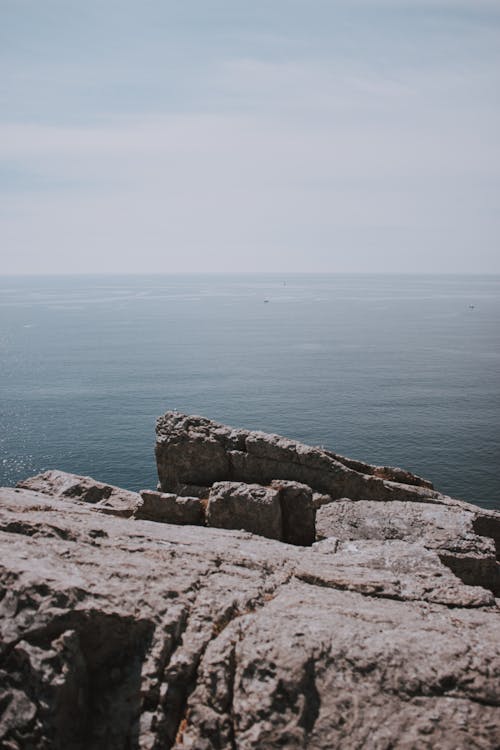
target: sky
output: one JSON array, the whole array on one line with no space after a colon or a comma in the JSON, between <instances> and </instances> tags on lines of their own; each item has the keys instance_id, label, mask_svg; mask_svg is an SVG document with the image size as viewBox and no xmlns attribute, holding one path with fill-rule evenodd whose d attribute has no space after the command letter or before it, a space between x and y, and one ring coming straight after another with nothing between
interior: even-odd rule
<instances>
[{"instance_id":1,"label":"sky","mask_svg":"<svg viewBox=\"0 0 500 750\"><path fill-rule=\"evenodd\" d=\"M42 0L0 0L0 274L238 272L305 272L500 273L500 0Z\"/></svg>"}]
</instances>

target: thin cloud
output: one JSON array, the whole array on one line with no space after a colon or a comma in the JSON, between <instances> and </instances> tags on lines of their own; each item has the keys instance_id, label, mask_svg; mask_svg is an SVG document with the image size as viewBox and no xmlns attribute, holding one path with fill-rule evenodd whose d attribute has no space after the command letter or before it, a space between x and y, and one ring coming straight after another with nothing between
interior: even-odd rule
<instances>
[{"instance_id":1,"label":"thin cloud","mask_svg":"<svg viewBox=\"0 0 500 750\"><path fill-rule=\"evenodd\" d=\"M285 265L296 270L500 270L496 251L500 227L496 206L500 179L500 108L496 92L500 75L497 26L479 21L471 34L463 17L453 25L431 23L429 40L419 33L397 36L380 25L375 33L355 14L335 45L300 43L302 27L295 27L293 40L273 57L261 50L263 28L254 29L254 50L210 49L196 61L186 59L186 67L154 68L149 75L163 96L134 103L129 94L105 96L112 83L119 91L128 74L116 65L102 75L106 84L96 99L88 81L99 91L98 68L73 65L57 77L57 60L40 66L40 80L56 79L45 120L8 113L0 124L0 158L7 166L0 182L4 272L142 270L278 270ZM88 107L73 110L63 95L72 87L79 95L90 90ZM129 86L146 82L146 66L136 69ZM30 87L37 86L33 67L27 66ZM400 0L399 7L418 5ZM368 43L355 55L362 40Z\"/></svg>"}]
</instances>

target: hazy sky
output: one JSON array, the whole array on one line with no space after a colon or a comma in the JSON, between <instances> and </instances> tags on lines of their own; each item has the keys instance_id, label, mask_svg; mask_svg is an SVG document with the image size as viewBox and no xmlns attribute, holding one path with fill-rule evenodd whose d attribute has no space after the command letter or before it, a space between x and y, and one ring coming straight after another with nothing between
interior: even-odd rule
<instances>
[{"instance_id":1,"label":"hazy sky","mask_svg":"<svg viewBox=\"0 0 500 750\"><path fill-rule=\"evenodd\" d=\"M500 272L500 0L24 0L0 0L0 273L203 271L295 271Z\"/></svg>"}]
</instances>

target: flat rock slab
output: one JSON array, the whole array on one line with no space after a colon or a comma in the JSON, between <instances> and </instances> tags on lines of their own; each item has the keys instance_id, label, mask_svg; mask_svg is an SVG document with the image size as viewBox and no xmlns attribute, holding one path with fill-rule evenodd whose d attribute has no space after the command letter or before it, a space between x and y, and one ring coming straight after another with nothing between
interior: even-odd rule
<instances>
[{"instance_id":1,"label":"flat rock slab","mask_svg":"<svg viewBox=\"0 0 500 750\"><path fill-rule=\"evenodd\" d=\"M434 602L453 607L471 607L494 606L495 600L492 593L480 586L464 586L460 579L441 563L439 556L421 545L398 541L381 541L363 540L346 542L330 539L315 544L312 550L305 553L295 571L295 575L302 580L320 586L354 591L383 598L410 601L414 600Z\"/></svg>"},{"instance_id":2,"label":"flat rock slab","mask_svg":"<svg viewBox=\"0 0 500 750\"><path fill-rule=\"evenodd\" d=\"M397 539L417 542L422 540L436 548L444 547L449 548L451 541L456 542L460 540L479 552L484 551L485 538L478 535L474 530L474 518L480 510L474 506L456 507L417 502L377 502L365 500L355 501L347 498L324 504L317 510L316 521L318 537L334 536L340 539L350 540L359 539Z\"/></svg>"},{"instance_id":3,"label":"flat rock slab","mask_svg":"<svg viewBox=\"0 0 500 750\"><path fill-rule=\"evenodd\" d=\"M16 485L21 488L29 489L46 494L52 497L79 500L83 502L96 504L101 511L125 517L130 517L140 503L140 494L100 482L90 477L77 475L57 470L50 470L43 473L21 481Z\"/></svg>"},{"instance_id":4,"label":"flat rock slab","mask_svg":"<svg viewBox=\"0 0 500 750\"><path fill-rule=\"evenodd\" d=\"M399 540L418 543L438 553L441 559L466 583L484 586L500 597L500 565L497 559L496 535L500 529L500 515L480 509L472 505L448 506L415 502L389 502L355 501L345 499L322 505L316 512L316 531L318 538L333 537L342 540Z\"/></svg>"},{"instance_id":5,"label":"flat rock slab","mask_svg":"<svg viewBox=\"0 0 500 750\"><path fill-rule=\"evenodd\" d=\"M1 598L0 603L0 743L6 748L122 749L127 747L219 750L275 748L341 750L499 748L500 735L500 611L490 591L466 585L441 563L438 554L418 543L393 540L323 541L307 549L233 530L162 524L103 515L94 505L23 489L0 489Z\"/></svg>"}]
</instances>

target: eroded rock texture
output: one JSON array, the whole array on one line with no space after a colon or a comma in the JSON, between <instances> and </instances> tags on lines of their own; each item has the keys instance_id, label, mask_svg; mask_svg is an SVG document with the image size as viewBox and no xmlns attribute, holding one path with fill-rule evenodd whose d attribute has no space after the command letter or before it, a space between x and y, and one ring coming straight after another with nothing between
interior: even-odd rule
<instances>
[{"instance_id":1,"label":"eroded rock texture","mask_svg":"<svg viewBox=\"0 0 500 750\"><path fill-rule=\"evenodd\" d=\"M124 493L86 478L54 472L23 482L23 487L0 489L0 749L78 750L131 749L257 750L279 748L322 750L500 749L500 619L497 558L500 535L500 515L445 497L402 470L378 469L280 438L232 430L194 417L193 443L202 451L201 461L187 436L189 419L178 415L170 423L174 429L157 450L163 492ZM255 456L263 458L267 474L233 474L235 465L256 467ZM253 532L190 524L238 525L243 518ZM361 491L353 498L341 494L337 483Z\"/></svg>"},{"instance_id":2,"label":"eroded rock texture","mask_svg":"<svg viewBox=\"0 0 500 750\"><path fill-rule=\"evenodd\" d=\"M77 475L57 470L50 470L40 474L26 479L18 483L18 487L37 491L55 498L77 500L83 502L95 504L97 509L102 512L125 517L130 517L142 503L140 497L137 493L100 482L90 477Z\"/></svg>"},{"instance_id":3,"label":"eroded rock texture","mask_svg":"<svg viewBox=\"0 0 500 750\"><path fill-rule=\"evenodd\" d=\"M0 491L0 536L2 552L0 744L5 748L326 748L495 748L500 740L500 612L490 591L478 586L467 586L442 564L437 553L413 542L378 540L339 541L330 537L306 549L236 531L135 521L98 513L93 505L64 501L25 489Z\"/></svg>"},{"instance_id":4,"label":"eroded rock texture","mask_svg":"<svg viewBox=\"0 0 500 750\"><path fill-rule=\"evenodd\" d=\"M432 490L432 484L401 469L373 466L348 459L321 448L307 446L280 436L231 428L198 416L189 416L173 412L168 412L157 420L156 456L161 490L178 494L206 494L206 488L215 482L226 481L266 484L276 479L293 480L306 484L317 492L329 495L331 499L346 497L354 499L390 500L413 500L419 497L423 502L437 499L440 494Z\"/></svg>"},{"instance_id":5,"label":"eroded rock texture","mask_svg":"<svg viewBox=\"0 0 500 750\"><path fill-rule=\"evenodd\" d=\"M463 502L460 506L396 501L390 503L366 501L353 502L349 498L323 505L316 513L316 531L318 538L334 536L344 540L402 540L422 545L426 548L436 551L442 562L466 583L484 586L500 597L500 568L495 540L495 530L500 529L500 514L483 510Z\"/></svg>"}]
</instances>

